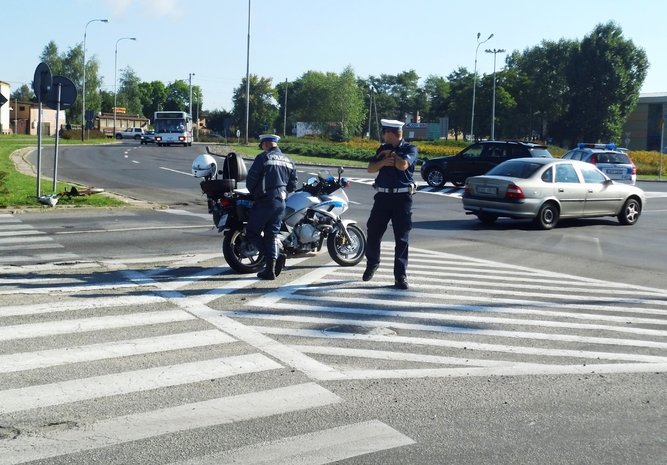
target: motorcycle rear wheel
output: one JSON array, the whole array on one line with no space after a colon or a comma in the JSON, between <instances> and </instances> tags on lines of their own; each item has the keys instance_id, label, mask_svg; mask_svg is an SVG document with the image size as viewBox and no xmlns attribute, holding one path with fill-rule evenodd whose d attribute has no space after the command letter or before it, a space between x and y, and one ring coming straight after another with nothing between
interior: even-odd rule
<instances>
[{"instance_id":1,"label":"motorcycle rear wheel","mask_svg":"<svg viewBox=\"0 0 667 465\"><path fill-rule=\"evenodd\" d=\"M251 244L247 238L244 230L235 230L226 232L224 237L222 247L223 255L228 265L235 271L243 274L260 272L264 267L264 255Z\"/></svg>"},{"instance_id":2,"label":"motorcycle rear wheel","mask_svg":"<svg viewBox=\"0 0 667 465\"><path fill-rule=\"evenodd\" d=\"M347 226L347 230L352 242L348 242L344 233L339 228L328 235L327 242L327 249L332 259L341 266L356 266L364 257L366 245L366 237L363 231L355 224L351 224Z\"/></svg>"}]
</instances>

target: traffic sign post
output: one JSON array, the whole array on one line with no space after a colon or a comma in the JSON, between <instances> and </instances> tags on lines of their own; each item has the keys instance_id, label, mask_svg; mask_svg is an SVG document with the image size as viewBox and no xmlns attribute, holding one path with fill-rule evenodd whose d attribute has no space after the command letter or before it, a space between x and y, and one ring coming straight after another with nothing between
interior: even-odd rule
<instances>
[{"instance_id":1,"label":"traffic sign post","mask_svg":"<svg viewBox=\"0 0 667 465\"><path fill-rule=\"evenodd\" d=\"M36 197L39 198L41 191L41 160L42 138L42 124L43 108L42 103L51 89L52 85L52 76L50 68L47 63L41 62L36 68L33 81L33 90L38 100L38 123L37 134L38 138L37 161Z\"/></svg>"},{"instance_id":2,"label":"traffic sign post","mask_svg":"<svg viewBox=\"0 0 667 465\"><path fill-rule=\"evenodd\" d=\"M56 194L58 158L59 141L60 131L60 126L59 122L60 110L70 108L76 100L77 92L75 85L70 79L62 76L53 76L51 90L46 97L46 103L48 107L56 110L56 134L54 154L53 180L52 195Z\"/></svg>"}]
</instances>

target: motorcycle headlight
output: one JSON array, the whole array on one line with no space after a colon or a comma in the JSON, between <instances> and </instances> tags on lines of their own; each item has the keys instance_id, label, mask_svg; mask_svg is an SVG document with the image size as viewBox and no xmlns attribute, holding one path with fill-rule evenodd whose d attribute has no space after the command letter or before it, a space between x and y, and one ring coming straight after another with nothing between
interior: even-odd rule
<instances>
[{"instance_id":1,"label":"motorcycle headlight","mask_svg":"<svg viewBox=\"0 0 667 465\"><path fill-rule=\"evenodd\" d=\"M348 179L349 178L344 177L342 178L340 183L343 188L345 188L349 187L350 183Z\"/></svg>"}]
</instances>

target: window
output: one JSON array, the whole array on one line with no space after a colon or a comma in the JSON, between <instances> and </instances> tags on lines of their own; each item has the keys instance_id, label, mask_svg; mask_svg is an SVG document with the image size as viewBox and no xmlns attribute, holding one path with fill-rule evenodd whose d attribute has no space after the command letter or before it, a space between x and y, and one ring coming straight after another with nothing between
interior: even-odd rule
<instances>
[{"instance_id":1,"label":"window","mask_svg":"<svg viewBox=\"0 0 667 465\"><path fill-rule=\"evenodd\" d=\"M581 169L584 179L584 183L601 183L606 180L605 176L592 166L582 166Z\"/></svg>"},{"instance_id":2,"label":"window","mask_svg":"<svg viewBox=\"0 0 667 465\"><path fill-rule=\"evenodd\" d=\"M462 156L467 157L465 158L479 159L481 156L483 149L483 145L479 144L474 144L466 149L462 152Z\"/></svg>"},{"instance_id":3,"label":"window","mask_svg":"<svg viewBox=\"0 0 667 465\"><path fill-rule=\"evenodd\" d=\"M573 166L569 164L559 164L556 168L556 177L555 181L558 183L579 183L579 179Z\"/></svg>"},{"instance_id":4,"label":"window","mask_svg":"<svg viewBox=\"0 0 667 465\"><path fill-rule=\"evenodd\" d=\"M553 181L553 167L549 167L543 174L542 173L541 180L548 183L552 183Z\"/></svg>"}]
</instances>

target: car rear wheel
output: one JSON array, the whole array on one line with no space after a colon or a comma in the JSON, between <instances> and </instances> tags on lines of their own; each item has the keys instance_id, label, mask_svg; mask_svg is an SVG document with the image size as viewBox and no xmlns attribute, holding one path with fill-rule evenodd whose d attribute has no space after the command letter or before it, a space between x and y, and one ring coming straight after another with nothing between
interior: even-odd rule
<instances>
[{"instance_id":1,"label":"car rear wheel","mask_svg":"<svg viewBox=\"0 0 667 465\"><path fill-rule=\"evenodd\" d=\"M555 227L559 219L559 209L556 203L552 202L547 202L541 206L537 216L534 221L535 225L539 228L543 230L549 230Z\"/></svg>"},{"instance_id":2,"label":"car rear wheel","mask_svg":"<svg viewBox=\"0 0 667 465\"><path fill-rule=\"evenodd\" d=\"M617 217L619 222L624 225L633 225L637 222L639 217L641 213L641 205L638 200L634 198L629 198L625 203L621 211Z\"/></svg>"},{"instance_id":3,"label":"car rear wheel","mask_svg":"<svg viewBox=\"0 0 667 465\"><path fill-rule=\"evenodd\" d=\"M478 213L477 216L480 222L484 224L492 224L499 218L495 215L484 213Z\"/></svg>"},{"instance_id":4,"label":"car rear wheel","mask_svg":"<svg viewBox=\"0 0 667 465\"><path fill-rule=\"evenodd\" d=\"M120 134L116 134L115 138L118 140L122 139L122 135Z\"/></svg>"},{"instance_id":5,"label":"car rear wheel","mask_svg":"<svg viewBox=\"0 0 667 465\"><path fill-rule=\"evenodd\" d=\"M431 168L426 175L426 181L428 185L434 188L440 188L444 186L445 182L444 173L438 168Z\"/></svg>"}]
</instances>

